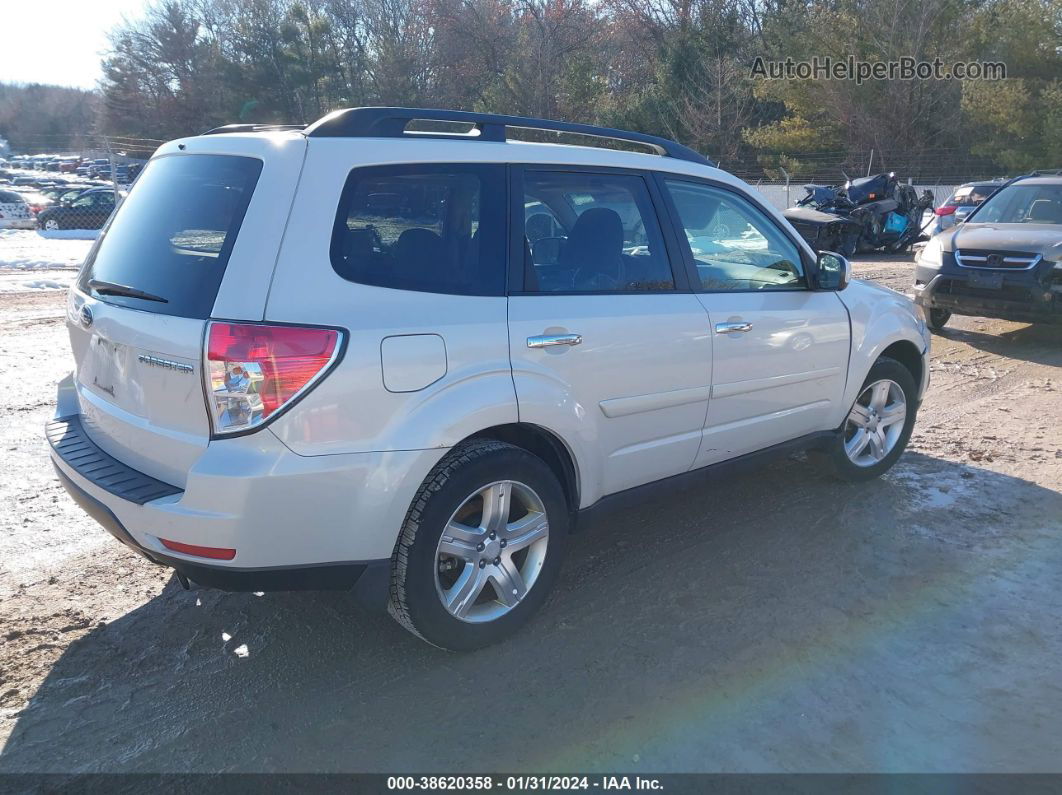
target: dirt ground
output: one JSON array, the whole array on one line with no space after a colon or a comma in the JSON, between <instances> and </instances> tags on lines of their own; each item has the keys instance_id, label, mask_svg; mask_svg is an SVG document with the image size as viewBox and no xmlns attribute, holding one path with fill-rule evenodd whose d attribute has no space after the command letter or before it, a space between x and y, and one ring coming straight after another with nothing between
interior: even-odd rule
<instances>
[{"instance_id":1,"label":"dirt ground","mask_svg":"<svg viewBox=\"0 0 1062 795\"><path fill-rule=\"evenodd\" d=\"M837 484L806 456L642 506L575 538L557 594L521 637L479 653L459 655L431 649L381 615L362 611L346 594L233 594L181 589L175 579L117 544L73 504L54 479L41 430L51 411L55 382L70 368L59 293L0 293L0 709L0 771L1062 771L1062 330L959 317L934 343L931 386L909 452L884 480L857 486ZM857 274L905 291L912 280L909 259L856 263Z\"/></svg>"}]
</instances>

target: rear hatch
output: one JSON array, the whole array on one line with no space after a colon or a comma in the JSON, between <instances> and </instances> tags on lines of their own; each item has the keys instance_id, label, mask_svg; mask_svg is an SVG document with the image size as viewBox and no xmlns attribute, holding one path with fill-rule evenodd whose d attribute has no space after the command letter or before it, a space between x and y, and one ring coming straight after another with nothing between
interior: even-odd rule
<instances>
[{"instance_id":1,"label":"rear hatch","mask_svg":"<svg viewBox=\"0 0 1062 795\"><path fill-rule=\"evenodd\" d=\"M67 320L75 362L75 379L82 422L92 440L118 460L161 480L183 488L187 473L209 442L211 429L205 401L202 368L204 337L209 318L216 316L239 320L261 320L272 269L306 145L301 136L285 135L281 144L272 144L261 136L217 136L218 140L197 138L171 144L150 162L89 255L69 299Z\"/></svg>"}]
</instances>

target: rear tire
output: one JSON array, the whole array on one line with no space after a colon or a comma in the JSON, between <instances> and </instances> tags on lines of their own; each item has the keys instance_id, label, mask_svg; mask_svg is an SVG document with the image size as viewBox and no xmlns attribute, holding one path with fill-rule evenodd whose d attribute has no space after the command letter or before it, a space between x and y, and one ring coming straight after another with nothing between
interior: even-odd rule
<instances>
[{"instance_id":1,"label":"rear tire","mask_svg":"<svg viewBox=\"0 0 1062 795\"><path fill-rule=\"evenodd\" d=\"M891 468L900 457L907 445L915 422L917 407L917 386L911 373L901 362L882 356L875 362L862 386L855 402L839 431L829 443L826 450L835 474L839 479L850 482L859 482L876 478Z\"/></svg>"},{"instance_id":2,"label":"rear tire","mask_svg":"<svg viewBox=\"0 0 1062 795\"><path fill-rule=\"evenodd\" d=\"M927 313L927 326L931 331L938 332L943 329L950 319L952 315L951 311L944 309L929 309Z\"/></svg>"},{"instance_id":3,"label":"rear tire","mask_svg":"<svg viewBox=\"0 0 1062 795\"><path fill-rule=\"evenodd\" d=\"M553 586L567 547L569 516L563 491L557 477L541 459L516 446L493 440L475 440L454 449L433 468L412 501L393 554L389 612L403 627L435 646L456 651L470 650L494 644L517 632L544 603Z\"/></svg>"}]
</instances>

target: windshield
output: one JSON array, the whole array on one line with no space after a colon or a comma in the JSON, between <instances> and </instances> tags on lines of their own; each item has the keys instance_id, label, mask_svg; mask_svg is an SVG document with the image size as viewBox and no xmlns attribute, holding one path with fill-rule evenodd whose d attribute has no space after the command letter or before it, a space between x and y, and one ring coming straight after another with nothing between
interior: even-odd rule
<instances>
[{"instance_id":1,"label":"windshield","mask_svg":"<svg viewBox=\"0 0 1062 795\"><path fill-rule=\"evenodd\" d=\"M1017 183L1004 189L982 204L970 220L976 223L1017 223L1062 224L1062 184L1027 184Z\"/></svg>"},{"instance_id":2,"label":"windshield","mask_svg":"<svg viewBox=\"0 0 1062 795\"><path fill-rule=\"evenodd\" d=\"M102 300L160 313L197 318L209 317L248 204L263 166L259 159L227 155L179 155L160 158L149 163L108 227L94 254L89 256L78 286ZM94 289L93 284L120 285L131 289L121 293ZM162 298L149 303L132 293L138 292Z\"/></svg>"}]
</instances>

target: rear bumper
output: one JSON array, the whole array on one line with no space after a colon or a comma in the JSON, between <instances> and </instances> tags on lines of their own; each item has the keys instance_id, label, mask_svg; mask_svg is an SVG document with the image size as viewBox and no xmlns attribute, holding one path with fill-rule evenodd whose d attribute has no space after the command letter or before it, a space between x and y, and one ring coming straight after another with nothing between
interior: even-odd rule
<instances>
[{"instance_id":1,"label":"rear bumper","mask_svg":"<svg viewBox=\"0 0 1062 795\"><path fill-rule=\"evenodd\" d=\"M362 601L378 607L386 604L390 570L390 559L352 563L312 565L292 567L250 569L209 565L161 554L154 550L146 549L138 543L108 506L74 483L56 463L56 471L61 483L76 503L116 539L154 563L172 568L186 578L206 587L235 592L257 592L303 590L355 590Z\"/></svg>"},{"instance_id":2,"label":"rear bumper","mask_svg":"<svg viewBox=\"0 0 1062 795\"><path fill-rule=\"evenodd\" d=\"M983 289L970 286L967 273L949 271L945 272L932 271L923 273L924 269L916 268L915 301L925 309L943 309L956 314L995 318L1020 322L1062 324L1062 294L1044 287L1031 272L1005 273L1002 289Z\"/></svg>"},{"instance_id":3,"label":"rear bumper","mask_svg":"<svg viewBox=\"0 0 1062 795\"><path fill-rule=\"evenodd\" d=\"M63 422L48 429L52 460L64 485L78 503L116 538L156 563L169 566L201 584L229 590L280 590L372 588L380 592L372 598L382 605L385 601L390 558L399 531L416 489L446 450L404 451L307 457L295 454L267 429L255 434L211 442L188 470L183 490L134 469L100 449L92 440L92 428L82 428L70 379L60 384L58 412ZM237 550L233 560L216 560L176 552L162 545L161 538L189 545Z\"/></svg>"},{"instance_id":4,"label":"rear bumper","mask_svg":"<svg viewBox=\"0 0 1062 795\"><path fill-rule=\"evenodd\" d=\"M0 229L37 229L37 222L35 218L16 219L15 218L0 219Z\"/></svg>"}]
</instances>

